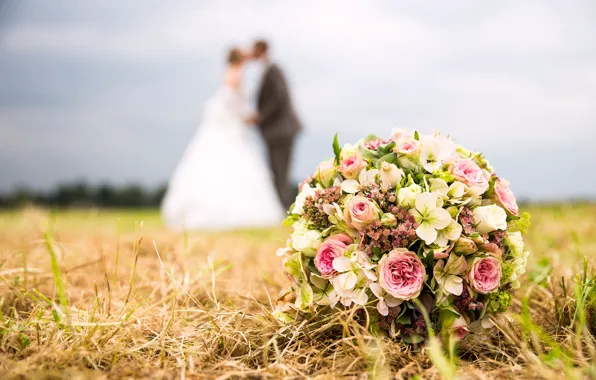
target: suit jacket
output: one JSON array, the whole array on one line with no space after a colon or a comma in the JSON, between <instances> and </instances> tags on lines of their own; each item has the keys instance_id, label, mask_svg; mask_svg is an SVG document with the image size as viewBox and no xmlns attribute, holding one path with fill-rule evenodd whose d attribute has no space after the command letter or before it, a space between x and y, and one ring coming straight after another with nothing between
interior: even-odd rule
<instances>
[{"instance_id":1,"label":"suit jacket","mask_svg":"<svg viewBox=\"0 0 596 380\"><path fill-rule=\"evenodd\" d=\"M269 143L277 140L281 140L293 137L302 129L300 122L293 107L287 84L283 74L277 65L271 64L264 74L257 98L257 107L261 118L259 127L265 141Z\"/></svg>"}]
</instances>

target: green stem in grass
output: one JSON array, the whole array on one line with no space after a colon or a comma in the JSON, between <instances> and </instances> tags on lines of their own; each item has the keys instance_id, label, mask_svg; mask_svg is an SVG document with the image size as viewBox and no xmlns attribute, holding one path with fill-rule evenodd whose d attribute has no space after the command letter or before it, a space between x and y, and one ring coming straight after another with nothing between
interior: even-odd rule
<instances>
[{"instance_id":1,"label":"green stem in grass","mask_svg":"<svg viewBox=\"0 0 596 380\"><path fill-rule=\"evenodd\" d=\"M129 283L129 288L125 302L125 304L128 304L130 297L131 296L134 283L134 279L138 260L139 254L140 249L139 249L141 242L143 238L141 236L137 242L134 247L133 250L133 266L131 272Z\"/></svg>"},{"instance_id":2,"label":"green stem in grass","mask_svg":"<svg viewBox=\"0 0 596 380\"><path fill-rule=\"evenodd\" d=\"M69 304L65 285L63 281L59 264L52 235L49 228L44 235L45 244L48 251L50 255L52 271L56 288L58 295L58 300L63 310L67 315L69 312Z\"/></svg>"},{"instance_id":3,"label":"green stem in grass","mask_svg":"<svg viewBox=\"0 0 596 380\"><path fill-rule=\"evenodd\" d=\"M425 306L417 299L410 300L417 306L426 323L428 336L428 342L427 346L428 350L428 355L431 360L444 379L454 379L457 371L457 366L454 360L453 351L454 353L454 343L449 342L449 350L451 354L450 357L445 356L439 340L435 335L434 331L431 326L431 321Z\"/></svg>"}]
</instances>

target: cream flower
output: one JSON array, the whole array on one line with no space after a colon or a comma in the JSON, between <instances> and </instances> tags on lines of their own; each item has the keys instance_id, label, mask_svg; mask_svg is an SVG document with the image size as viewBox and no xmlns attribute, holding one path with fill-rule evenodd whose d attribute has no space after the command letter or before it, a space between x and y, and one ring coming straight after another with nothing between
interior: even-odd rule
<instances>
[{"instance_id":1,"label":"cream flower","mask_svg":"<svg viewBox=\"0 0 596 380\"><path fill-rule=\"evenodd\" d=\"M428 172L433 173L441 169L445 163L451 159L455 153L457 147L452 140L441 136L427 136L423 135L421 138L422 147L420 157L420 162L423 168Z\"/></svg>"},{"instance_id":2,"label":"cream flower","mask_svg":"<svg viewBox=\"0 0 596 380\"><path fill-rule=\"evenodd\" d=\"M463 290L463 278L460 276L465 273L467 266L467 262L465 258L456 254L452 253L446 263L442 260L437 261L433 270L434 277L441 289L448 293L459 296Z\"/></svg>"},{"instance_id":3,"label":"cream flower","mask_svg":"<svg viewBox=\"0 0 596 380\"><path fill-rule=\"evenodd\" d=\"M292 248L303 253L308 256L314 256L315 253L318 247L321 243L321 233L320 231L307 228L306 223L302 218L301 220L293 224L293 232L290 238L292 244Z\"/></svg>"},{"instance_id":4,"label":"cream flower","mask_svg":"<svg viewBox=\"0 0 596 380\"><path fill-rule=\"evenodd\" d=\"M450 225L452 219L448 211L442 208L437 206L438 196L436 193L423 193L416 198L415 203L415 208L409 210L410 212L419 225L415 233L428 245L429 245L435 242L438 236L437 230L441 230Z\"/></svg>"},{"instance_id":5,"label":"cream flower","mask_svg":"<svg viewBox=\"0 0 596 380\"><path fill-rule=\"evenodd\" d=\"M358 176L358 179L347 179L340 183L340 187L343 192L350 194L354 194L358 192L362 187L366 185L375 183L375 179L380 170L376 169L372 169L370 170L361 170Z\"/></svg>"},{"instance_id":6,"label":"cream flower","mask_svg":"<svg viewBox=\"0 0 596 380\"><path fill-rule=\"evenodd\" d=\"M507 215L504 209L496 205L489 205L487 206L482 206L476 207L473 211L474 219L477 225L476 229L479 233L484 234L497 230L505 230L507 227Z\"/></svg>"},{"instance_id":7,"label":"cream flower","mask_svg":"<svg viewBox=\"0 0 596 380\"><path fill-rule=\"evenodd\" d=\"M449 241L454 241L458 240L461 235L463 228L459 223L452 219L447 227L439 231L438 236L435 242L441 247L449 245Z\"/></svg>"}]
</instances>

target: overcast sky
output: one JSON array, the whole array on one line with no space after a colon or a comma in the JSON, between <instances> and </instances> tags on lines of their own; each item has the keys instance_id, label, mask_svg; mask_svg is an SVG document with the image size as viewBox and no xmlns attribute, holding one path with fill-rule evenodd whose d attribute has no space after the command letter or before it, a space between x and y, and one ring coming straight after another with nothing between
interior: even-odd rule
<instances>
[{"instance_id":1,"label":"overcast sky","mask_svg":"<svg viewBox=\"0 0 596 380\"><path fill-rule=\"evenodd\" d=\"M399 1L301 1L297 2L249 1L120 1L32 1L0 0L0 191L23 183L41 189L65 180L85 178L93 182L106 180L116 184L134 181L154 185L167 180L199 124L203 105L220 83L224 53L231 44L247 45L256 36L270 39L274 56L287 74L299 113L307 129L300 140L293 175L297 179L309 175L319 161L331 156L331 138L337 130L343 143L374 133L387 136L393 127L405 127L430 132L436 127L471 149L483 151L499 174L509 179L519 196L545 199L596 194L596 4L592 1ZM254 86L249 69L246 88Z\"/></svg>"}]
</instances>

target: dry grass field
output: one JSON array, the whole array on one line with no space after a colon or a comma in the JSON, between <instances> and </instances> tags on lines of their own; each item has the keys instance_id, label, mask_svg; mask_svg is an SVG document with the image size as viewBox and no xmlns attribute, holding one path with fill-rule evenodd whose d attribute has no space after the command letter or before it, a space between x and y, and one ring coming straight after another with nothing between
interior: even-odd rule
<instances>
[{"instance_id":1,"label":"dry grass field","mask_svg":"<svg viewBox=\"0 0 596 380\"><path fill-rule=\"evenodd\" d=\"M0 213L0 379L156 378L160 379L291 378L509 378L513 379L596 378L596 282L593 270L596 259L596 205L561 205L524 207L532 214L532 226L525 240L531 251L529 268L510 311L495 321L496 327L488 335L468 337L452 352L443 349L434 339L429 346L414 348L368 334L366 328L353 321L351 310L331 316L318 316L295 325L283 325L271 315L280 289L288 285L274 251L285 243L287 229L180 234L165 230L156 211L114 211L82 210L56 213L33 209Z\"/></svg>"}]
</instances>

